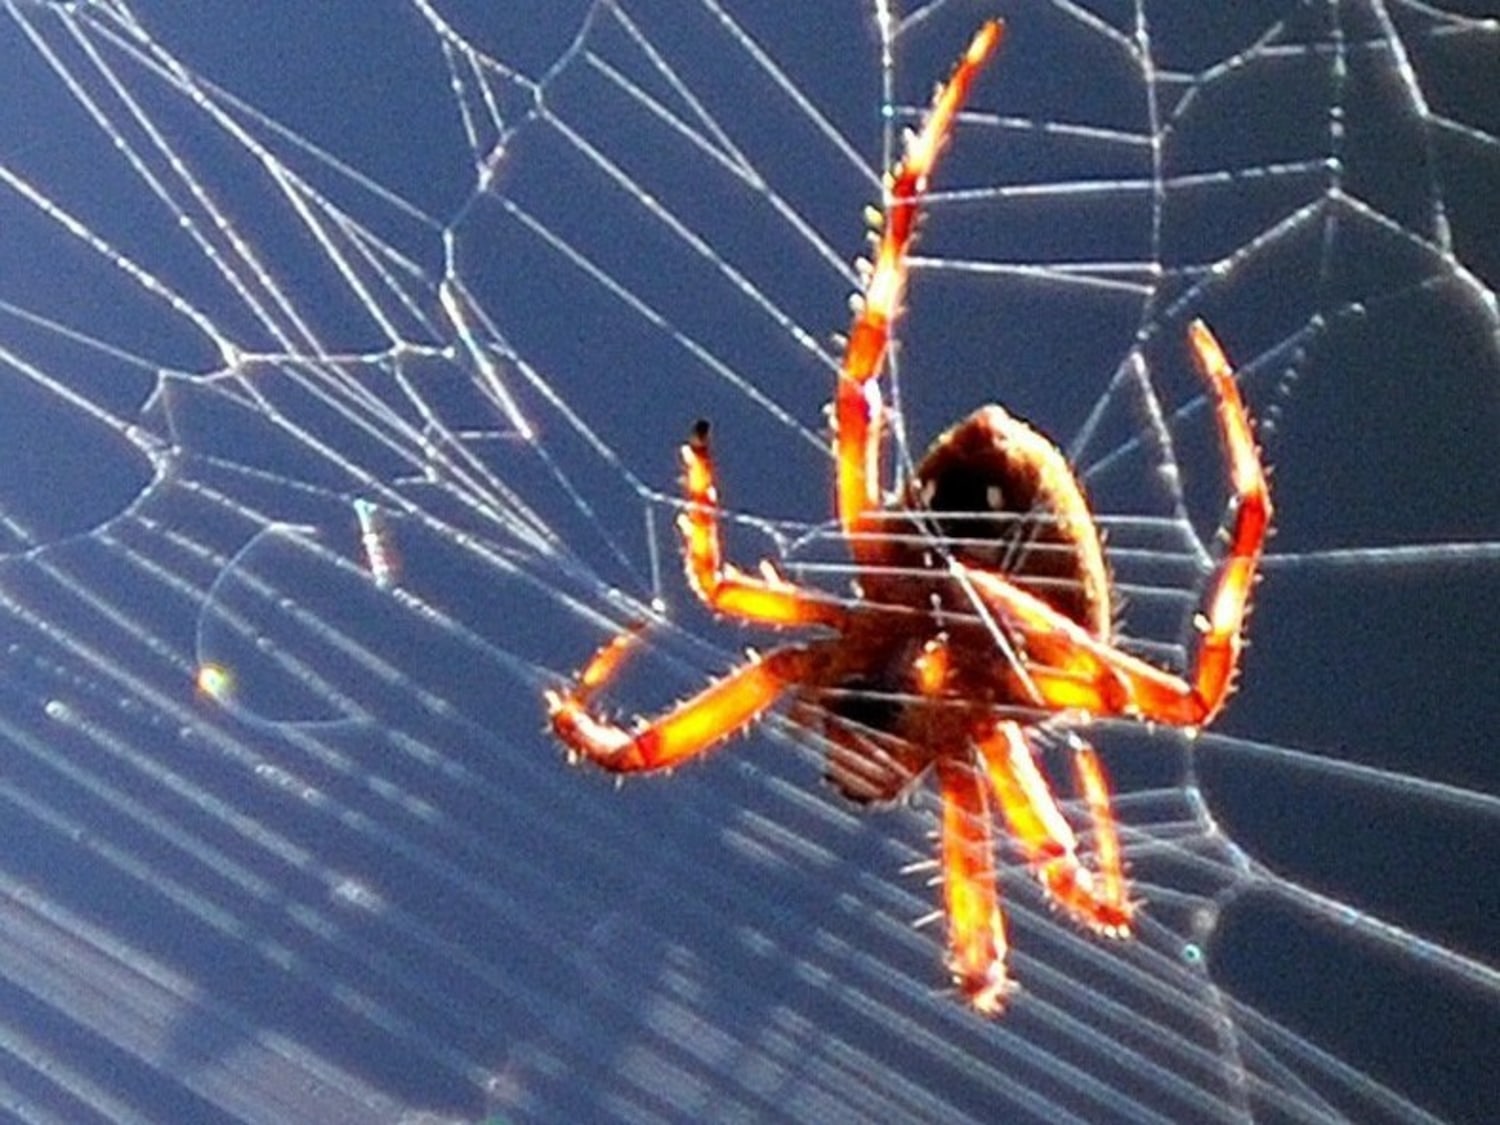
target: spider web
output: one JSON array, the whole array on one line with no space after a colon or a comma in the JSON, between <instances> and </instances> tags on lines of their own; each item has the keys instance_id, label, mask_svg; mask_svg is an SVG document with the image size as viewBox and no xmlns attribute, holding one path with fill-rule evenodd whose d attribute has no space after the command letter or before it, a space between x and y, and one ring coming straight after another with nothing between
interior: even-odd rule
<instances>
[{"instance_id":1,"label":"spider web","mask_svg":"<svg viewBox=\"0 0 1500 1125\"><path fill-rule=\"evenodd\" d=\"M1096 723L1087 732L1109 761L1142 922L1136 941L1102 944L1055 916L1002 842L1002 884L1020 993L1003 1019L984 1023L943 992L939 932L910 924L930 909L931 798L862 817L827 790L810 736L775 720L700 766L623 787L565 766L541 728L540 694L621 624L650 620L649 645L612 698L649 712L731 664L748 639L692 604L674 558L675 446L697 416L714 419L733 557L777 557L796 578L842 593L849 576L831 524L824 416L867 206L900 138L990 5L796 5L716 0L305 5L268 20L255 5L4 2L0 128L0 499L4 852L0 852L0 1087L9 1116L26 1121L927 1120L1479 1120L1499 1061L1494 754L1500 326L1492 198L1500 182L1500 23L1460 3L1011 3L1004 52L982 78L937 177L892 377L897 471L950 421L995 400L1062 439L1106 528L1128 646L1178 667L1213 557L1226 488L1210 415L1183 348L1186 321L1205 316L1237 362L1273 473L1278 512L1238 695L1202 735Z\"/></svg>"}]
</instances>

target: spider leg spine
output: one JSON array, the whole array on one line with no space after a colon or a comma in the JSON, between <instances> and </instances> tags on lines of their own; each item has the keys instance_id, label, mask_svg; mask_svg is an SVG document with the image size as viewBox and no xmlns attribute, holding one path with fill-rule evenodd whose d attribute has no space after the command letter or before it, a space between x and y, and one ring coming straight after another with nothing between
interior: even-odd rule
<instances>
[{"instance_id":1,"label":"spider leg spine","mask_svg":"<svg viewBox=\"0 0 1500 1125\"><path fill-rule=\"evenodd\" d=\"M945 915L943 910L939 909L929 912L913 920L911 923L913 929L923 929L929 927L934 924L943 919Z\"/></svg>"}]
</instances>

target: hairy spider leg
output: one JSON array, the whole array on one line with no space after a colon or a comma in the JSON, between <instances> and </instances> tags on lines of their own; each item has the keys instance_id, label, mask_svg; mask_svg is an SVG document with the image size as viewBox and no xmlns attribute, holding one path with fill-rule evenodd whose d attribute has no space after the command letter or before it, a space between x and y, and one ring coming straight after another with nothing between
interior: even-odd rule
<instances>
[{"instance_id":1,"label":"hairy spider leg","mask_svg":"<svg viewBox=\"0 0 1500 1125\"><path fill-rule=\"evenodd\" d=\"M981 776L970 761L945 756L935 763L942 803L941 848L944 896L948 928L949 964L955 983L974 1008L985 1015L995 1015L1002 1009L1011 986L1006 970L1007 945L996 880L989 806Z\"/></svg>"},{"instance_id":2,"label":"hairy spider leg","mask_svg":"<svg viewBox=\"0 0 1500 1125\"><path fill-rule=\"evenodd\" d=\"M640 638L643 625L637 623L603 644L582 668L568 689L544 693L553 731L572 752L612 771L635 772L669 768L708 750L759 717L790 685L804 677L812 658L808 649L789 646L748 662L713 685L659 717L630 731L590 710L591 699L616 676ZM718 524L718 499L707 422L699 421L681 451L684 493L689 505L678 519L688 585L713 610L747 621L778 626L802 624L840 625L846 617L842 608L784 580L767 561L757 577L723 562Z\"/></svg>"},{"instance_id":3,"label":"hairy spider leg","mask_svg":"<svg viewBox=\"0 0 1500 1125\"><path fill-rule=\"evenodd\" d=\"M1225 448L1235 500L1235 513L1220 574L1206 605L1196 671L1196 693L1209 703L1206 717L1210 717L1227 694L1243 648L1243 627L1261 552L1272 514L1270 495L1249 415L1240 395L1234 373L1217 339L1202 320L1193 320L1188 331L1197 366L1216 395L1216 411Z\"/></svg>"},{"instance_id":4,"label":"hairy spider leg","mask_svg":"<svg viewBox=\"0 0 1500 1125\"><path fill-rule=\"evenodd\" d=\"M717 612L746 621L775 626L814 624L840 626L846 615L840 606L786 581L768 560L762 562L757 577L723 561L719 527L716 476L709 443L709 422L699 420L681 451L684 490L689 505L676 521L683 545L684 565L689 586L702 601Z\"/></svg>"},{"instance_id":5,"label":"hairy spider leg","mask_svg":"<svg viewBox=\"0 0 1500 1125\"><path fill-rule=\"evenodd\" d=\"M1223 351L1206 325L1194 320L1189 331L1195 362L1213 393L1232 489L1233 519L1227 534L1227 547L1197 623L1200 633L1186 678L1169 673L1101 641L1038 598L995 575L958 564L988 607L1024 635L1027 650L1026 671L1045 705L1054 709L1081 709L1097 715L1127 715L1180 726L1201 726L1214 717L1228 696L1243 645L1242 630L1272 509L1268 486L1254 440L1252 424Z\"/></svg>"},{"instance_id":6,"label":"hairy spider leg","mask_svg":"<svg viewBox=\"0 0 1500 1125\"><path fill-rule=\"evenodd\" d=\"M837 506L842 526L857 560L861 553L860 536L877 530L875 515L881 508L883 404L878 382L889 349L892 325L900 311L908 272L907 256L920 215L920 204L934 166L976 76L1000 43L1003 24L992 20L979 28L948 82L940 88L919 132L908 137L903 158L887 178L884 224L867 282L858 300L836 386L834 409Z\"/></svg>"},{"instance_id":7,"label":"hairy spider leg","mask_svg":"<svg viewBox=\"0 0 1500 1125\"><path fill-rule=\"evenodd\" d=\"M544 696L553 732L572 752L612 772L644 772L671 768L707 751L750 724L774 704L785 690L807 678L816 658L815 649L790 645L750 659L695 695L683 701L660 716L628 729L589 710L589 699L619 669L630 642L628 633L608 641L582 669L573 686L562 690L548 690Z\"/></svg>"},{"instance_id":8,"label":"hairy spider leg","mask_svg":"<svg viewBox=\"0 0 1500 1125\"><path fill-rule=\"evenodd\" d=\"M1134 905L1127 899L1122 852L1110 795L1110 784L1094 747L1074 733L1069 739L1072 745L1075 782L1089 810L1098 883L1098 900L1115 912L1113 930L1106 924L1111 920L1107 915L1101 928L1112 936L1128 936Z\"/></svg>"},{"instance_id":9,"label":"hairy spider leg","mask_svg":"<svg viewBox=\"0 0 1500 1125\"><path fill-rule=\"evenodd\" d=\"M1074 746L1075 778L1090 812L1098 869L1092 872L1079 861L1077 838L1057 805L1037 765L1030 743L1018 723L1001 721L976 744L1008 828L1049 897L1092 930L1110 937L1126 937L1130 931L1132 907L1125 897L1125 885L1118 837L1102 767L1094 750L1080 739Z\"/></svg>"}]
</instances>

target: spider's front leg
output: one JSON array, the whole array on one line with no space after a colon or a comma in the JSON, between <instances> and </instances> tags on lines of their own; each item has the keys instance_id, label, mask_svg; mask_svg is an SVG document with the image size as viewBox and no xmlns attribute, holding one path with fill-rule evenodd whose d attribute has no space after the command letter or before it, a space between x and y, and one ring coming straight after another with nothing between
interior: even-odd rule
<instances>
[{"instance_id":1,"label":"spider's front leg","mask_svg":"<svg viewBox=\"0 0 1500 1125\"><path fill-rule=\"evenodd\" d=\"M1054 709L1081 709L1097 715L1123 714L1180 726L1200 726L1212 719L1227 698L1243 645L1242 630L1272 509L1268 486L1255 443L1250 418L1223 350L1203 321L1193 321L1189 332L1196 364L1212 390L1232 488L1234 516L1228 531L1226 550L1199 617L1200 636L1186 678L1171 674L1098 639L1038 598L998 576L970 568L963 568L974 589L991 609L1020 629L1027 652L1026 673L1045 705Z\"/></svg>"},{"instance_id":2,"label":"spider's front leg","mask_svg":"<svg viewBox=\"0 0 1500 1125\"><path fill-rule=\"evenodd\" d=\"M788 646L751 659L662 715L628 729L591 710L591 698L617 673L637 634L631 632L617 637L603 645L566 689L546 691L544 697L554 735L573 753L611 772L642 772L670 768L709 750L759 717L790 687L808 677L816 658L814 648Z\"/></svg>"},{"instance_id":3,"label":"spider's front leg","mask_svg":"<svg viewBox=\"0 0 1500 1125\"><path fill-rule=\"evenodd\" d=\"M980 27L948 82L940 88L919 132L908 137L903 158L887 178L886 211L876 253L852 323L836 387L834 409L837 503L841 524L856 559L861 557L861 537L880 530L874 517L881 508L882 397L877 383L889 349L893 322L900 312L908 271L907 256L920 215L920 202L939 154L979 70L999 46L1003 25L993 20Z\"/></svg>"}]
</instances>

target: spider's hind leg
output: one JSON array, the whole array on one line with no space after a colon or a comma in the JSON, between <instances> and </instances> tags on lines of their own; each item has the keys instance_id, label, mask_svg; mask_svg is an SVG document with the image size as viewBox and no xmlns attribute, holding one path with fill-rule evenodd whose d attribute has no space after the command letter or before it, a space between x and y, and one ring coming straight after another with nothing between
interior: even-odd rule
<instances>
[{"instance_id":1,"label":"spider's hind leg","mask_svg":"<svg viewBox=\"0 0 1500 1125\"><path fill-rule=\"evenodd\" d=\"M980 755L1010 830L1050 898L1080 922L1105 936L1124 937L1130 933L1133 906L1127 898L1121 850L1103 769L1093 748L1077 737L1072 738L1076 782L1090 812L1096 867L1091 870L1081 862L1077 840L1038 768L1025 733L1014 722L999 722L979 744Z\"/></svg>"},{"instance_id":2,"label":"spider's hind leg","mask_svg":"<svg viewBox=\"0 0 1500 1125\"><path fill-rule=\"evenodd\" d=\"M996 883L988 800L982 777L971 761L946 756L935 763L942 801L942 864L945 905L948 924L949 966L956 984L976 1010L988 1016L1000 1013L1013 986L1006 973L1007 943Z\"/></svg>"}]
</instances>

